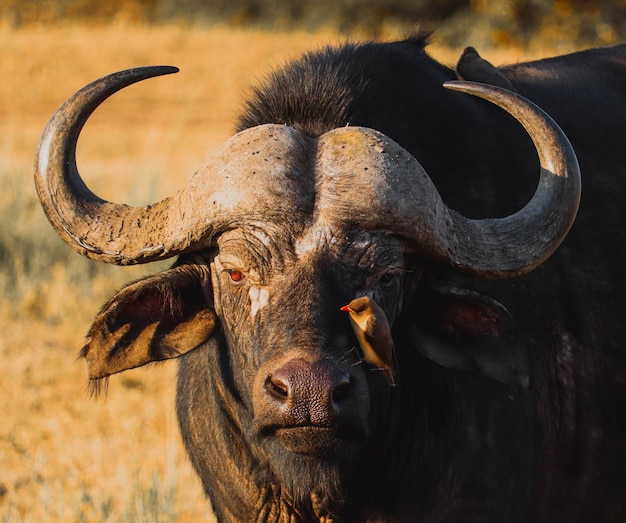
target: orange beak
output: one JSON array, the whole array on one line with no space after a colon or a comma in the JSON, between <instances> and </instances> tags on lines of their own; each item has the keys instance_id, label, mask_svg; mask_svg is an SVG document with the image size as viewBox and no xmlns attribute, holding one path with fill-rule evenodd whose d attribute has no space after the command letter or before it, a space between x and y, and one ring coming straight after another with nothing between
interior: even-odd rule
<instances>
[{"instance_id":1,"label":"orange beak","mask_svg":"<svg viewBox=\"0 0 626 523\"><path fill-rule=\"evenodd\" d=\"M341 311L346 311L347 313L350 309L348 305L346 305L340 308Z\"/></svg>"}]
</instances>

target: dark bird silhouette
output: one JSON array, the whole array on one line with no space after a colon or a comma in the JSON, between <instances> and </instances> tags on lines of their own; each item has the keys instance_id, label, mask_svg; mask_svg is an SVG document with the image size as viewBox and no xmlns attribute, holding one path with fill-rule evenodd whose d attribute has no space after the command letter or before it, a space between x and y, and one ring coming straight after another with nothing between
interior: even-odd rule
<instances>
[{"instance_id":1,"label":"dark bird silhouette","mask_svg":"<svg viewBox=\"0 0 626 523\"><path fill-rule=\"evenodd\" d=\"M388 320L384 312L376 302L366 295L353 300L347 305L339 309L348 312L356 336L362 351L364 360L369 363L383 370L384 375L391 386L395 386L393 354L393 341Z\"/></svg>"},{"instance_id":2,"label":"dark bird silhouette","mask_svg":"<svg viewBox=\"0 0 626 523\"><path fill-rule=\"evenodd\" d=\"M504 88L514 92L516 91L512 84L506 75L488 61L481 57L474 47L466 47L458 61L456 67L456 75L459 80L463 80L488 84Z\"/></svg>"}]
</instances>

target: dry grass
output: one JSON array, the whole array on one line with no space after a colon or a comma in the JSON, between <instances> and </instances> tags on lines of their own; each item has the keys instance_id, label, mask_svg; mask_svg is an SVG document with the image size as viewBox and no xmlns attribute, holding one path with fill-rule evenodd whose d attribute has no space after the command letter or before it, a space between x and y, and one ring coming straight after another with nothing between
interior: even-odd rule
<instances>
[{"instance_id":1,"label":"dry grass","mask_svg":"<svg viewBox=\"0 0 626 523\"><path fill-rule=\"evenodd\" d=\"M102 74L134 66L162 63L180 66L180 74L143 83L117 95L92 117L79 144L79 165L92 189L111 200L139 204L158 199L181 187L206 156L229 136L243 88L274 66L306 49L340 40L333 32L269 34L256 31L173 27L151 28L114 25L100 28L76 27L34 28L15 30L0 26L1 63L0 104L0 281L4 291L0 306L0 394L3 399L0 426L0 517L2 522L211 521L210 511L181 448L173 408L175 365L171 363L126 373L113 379L107 401L92 401L86 396L84 365L74 360L90 321L100 304L126 280L158 269L152 268L116 269L81 259L58 240L39 209L32 183L32 160L40 132L56 107L72 92ZM436 56L453 63L459 50L435 50ZM490 56L497 62L518 60L522 52Z\"/></svg>"}]
</instances>

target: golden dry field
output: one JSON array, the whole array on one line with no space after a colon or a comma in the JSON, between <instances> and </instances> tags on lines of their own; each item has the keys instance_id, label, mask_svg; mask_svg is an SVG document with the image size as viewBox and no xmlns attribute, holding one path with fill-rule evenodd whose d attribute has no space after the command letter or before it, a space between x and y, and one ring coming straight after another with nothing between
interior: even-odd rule
<instances>
[{"instance_id":1,"label":"golden dry field","mask_svg":"<svg viewBox=\"0 0 626 523\"><path fill-rule=\"evenodd\" d=\"M156 270L160 267L116 268L84 260L59 241L39 209L32 181L32 165L38 138L51 114L66 97L91 80L113 71L141 65L168 64L180 67L181 73L144 82L112 97L90 120L79 143L78 162L82 173L95 192L114 201L141 204L161 198L183 186L205 157L228 137L246 88L270 69L303 51L343 39L333 32L264 33L254 30L220 28L206 29L182 26L150 27L115 24L103 27L65 26L13 28L0 25L0 181L0 283L4 290L0 304L0 392L2 408L0 418L0 518L2 522L189 522L214 521L197 480L189 466L180 441L174 411L175 362L124 373L112 379L106 399L93 400L87 395L84 363L75 360L90 321L101 304L126 281ZM486 53L496 64L527 58L521 50ZM454 63L460 51L433 48L431 52L448 63Z\"/></svg>"}]
</instances>

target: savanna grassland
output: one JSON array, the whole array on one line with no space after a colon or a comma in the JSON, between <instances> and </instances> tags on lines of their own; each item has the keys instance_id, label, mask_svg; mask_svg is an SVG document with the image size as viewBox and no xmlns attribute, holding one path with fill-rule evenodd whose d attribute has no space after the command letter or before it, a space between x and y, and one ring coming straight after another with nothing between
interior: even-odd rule
<instances>
[{"instance_id":1,"label":"savanna grassland","mask_svg":"<svg viewBox=\"0 0 626 523\"><path fill-rule=\"evenodd\" d=\"M95 192L110 200L139 205L155 201L182 187L201 162L231 134L234 118L246 88L273 67L305 50L344 39L332 31L267 33L251 29L199 28L187 25L151 27L123 23L100 26L61 25L14 28L0 24L0 266L0 360L0 518L2 522L162 522L213 521L209 506L183 452L174 413L175 362L134 370L112 378L107 397L95 400L87 394L85 364L75 360L90 322L99 307L126 281L157 271L159 267L118 268L84 260L59 241L39 208L32 180L32 165L38 138L51 114L67 96L93 79L113 71L141 65L164 64L180 66L180 74L154 79L129 88L105 103L90 120L79 142L78 162L85 179ZM515 61L528 56L520 49L487 54L496 63ZM436 57L453 64L460 50L432 48Z\"/></svg>"}]
</instances>

